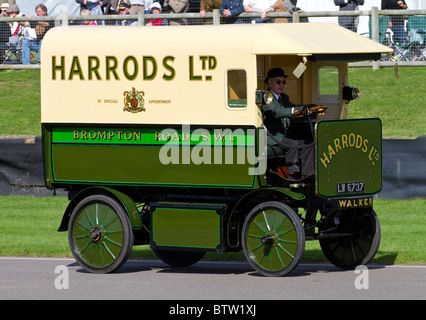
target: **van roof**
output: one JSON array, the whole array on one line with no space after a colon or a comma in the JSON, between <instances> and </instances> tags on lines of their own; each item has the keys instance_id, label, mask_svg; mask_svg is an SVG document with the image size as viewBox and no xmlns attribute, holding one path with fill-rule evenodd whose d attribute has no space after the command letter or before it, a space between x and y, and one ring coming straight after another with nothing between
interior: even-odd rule
<instances>
[{"instance_id":1,"label":"van roof","mask_svg":"<svg viewBox=\"0 0 426 320\"><path fill-rule=\"evenodd\" d=\"M381 54L392 53L391 49L367 38L332 23L271 23L267 24L245 24L201 26L173 26L160 28L152 27L105 27L97 26L88 31L89 26L64 28L52 28L46 36L46 40L56 32L59 33L52 45L63 50L67 48L67 42L68 38L86 40L91 44L101 38L111 41L111 51L119 44L127 43L130 47L140 44L147 44L153 52L159 49L190 51L196 47L210 54L222 50L237 50L246 54L267 55L276 54L306 56L313 60L340 60L344 61L367 60L374 60L379 58ZM58 46L59 38L65 42ZM231 54L235 52L227 51ZM75 45L74 41L71 46Z\"/></svg>"}]
</instances>

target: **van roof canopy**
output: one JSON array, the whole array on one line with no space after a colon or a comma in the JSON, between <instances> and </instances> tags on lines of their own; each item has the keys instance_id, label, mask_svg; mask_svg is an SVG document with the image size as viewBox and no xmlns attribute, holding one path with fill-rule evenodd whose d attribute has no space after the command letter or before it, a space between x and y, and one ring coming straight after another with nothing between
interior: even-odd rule
<instances>
[{"instance_id":1,"label":"van roof canopy","mask_svg":"<svg viewBox=\"0 0 426 320\"><path fill-rule=\"evenodd\" d=\"M157 49L166 50L183 51L198 48L210 54L219 51L226 51L232 54L249 53L257 55L292 55L305 56L314 61L322 60L349 61L378 60L381 54L392 53L392 49L344 28L332 23L268 23L266 24L249 24L217 25L199 27L187 26L179 26L163 28L129 27L94 27L87 32L88 27L54 28L50 31L50 36L56 32L60 35L55 39L52 45L63 50L69 49L73 51L76 42L68 42L68 38L78 38L86 40L91 44L102 38L111 42L110 50L119 47L114 41L134 47L139 43L145 43L153 52ZM176 27L181 32L176 32Z\"/></svg>"},{"instance_id":2,"label":"van roof canopy","mask_svg":"<svg viewBox=\"0 0 426 320\"><path fill-rule=\"evenodd\" d=\"M381 54L391 53L392 49L389 48L337 25L329 23L286 23L282 24L264 24L255 35L253 39L253 47L252 52L255 54L289 54L303 56L309 56L311 60L315 61L320 60L340 60L344 61L367 60L374 60L379 59Z\"/></svg>"}]
</instances>

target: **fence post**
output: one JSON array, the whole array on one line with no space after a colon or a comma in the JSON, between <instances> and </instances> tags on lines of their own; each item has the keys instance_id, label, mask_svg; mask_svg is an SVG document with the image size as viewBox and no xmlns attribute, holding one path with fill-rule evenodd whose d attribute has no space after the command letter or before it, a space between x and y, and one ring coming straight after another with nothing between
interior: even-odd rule
<instances>
[{"instance_id":1,"label":"fence post","mask_svg":"<svg viewBox=\"0 0 426 320\"><path fill-rule=\"evenodd\" d=\"M371 32L372 40L378 43L379 43L379 22L378 7L372 7L371 12ZM373 70L378 70L380 67L380 61L373 61L373 62L372 66Z\"/></svg>"},{"instance_id":2,"label":"fence post","mask_svg":"<svg viewBox=\"0 0 426 320\"><path fill-rule=\"evenodd\" d=\"M67 11L64 11L62 14L62 27L69 26L69 16Z\"/></svg>"},{"instance_id":3,"label":"fence post","mask_svg":"<svg viewBox=\"0 0 426 320\"><path fill-rule=\"evenodd\" d=\"M300 19L299 12L293 12L292 17L292 22L295 23L299 23L300 21Z\"/></svg>"},{"instance_id":4,"label":"fence post","mask_svg":"<svg viewBox=\"0 0 426 320\"><path fill-rule=\"evenodd\" d=\"M144 11L139 11L138 14L138 25L140 26L144 26L145 24L145 15Z\"/></svg>"},{"instance_id":5,"label":"fence post","mask_svg":"<svg viewBox=\"0 0 426 320\"><path fill-rule=\"evenodd\" d=\"M218 9L213 9L213 25L219 25L220 23L220 10Z\"/></svg>"}]
</instances>

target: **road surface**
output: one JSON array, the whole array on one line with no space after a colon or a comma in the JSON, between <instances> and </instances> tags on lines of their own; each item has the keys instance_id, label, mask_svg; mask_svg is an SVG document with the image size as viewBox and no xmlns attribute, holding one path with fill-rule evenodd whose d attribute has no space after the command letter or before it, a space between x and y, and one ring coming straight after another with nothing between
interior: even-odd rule
<instances>
[{"instance_id":1,"label":"road surface","mask_svg":"<svg viewBox=\"0 0 426 320\"><path fill-rule=\"evenodd\" d=\"M111 274L90 274L78 265L74 259L46 258L26 258L0 257L0 300L17 299L94 299L184 300L188 301L200 300L239 300L340 299L350 300L365 299L405 299L426 300L426 266L369 266L357 271L342 271L329 264L301 264L289 275L279 278L263 277L251 269L250 265L244 262L200 262L190 267L180 268L170 268L160 261L154 260L129 260L118 272Z\"/></svg>"}]
</instances>

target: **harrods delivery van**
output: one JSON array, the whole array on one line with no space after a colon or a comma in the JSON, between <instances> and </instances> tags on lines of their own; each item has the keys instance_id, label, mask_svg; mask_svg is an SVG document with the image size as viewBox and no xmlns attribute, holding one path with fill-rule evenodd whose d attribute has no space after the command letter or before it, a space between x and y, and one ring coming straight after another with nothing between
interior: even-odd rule
<instances>
[{"instance_id":1,"label":"harrods delivery van","mask_svg":"<svg viewBox=\"0 0 426 320\"><path fill-rule=\"evenodd\" d=\"M336 25L307 23L303 24L276 24L149 28L145 27L63 27L50 29L43 40L41 78L41 116L46 187L68 189L70 201L59 229L68 232L71 251L81 265L92 272L111 272L123 265L135 244L149 244L159 258L171 265L183 266L195 263L208 251L226 252L243 249L249 263L263 275L283 275L293 270L303 255L305 240L319 240L327 259L343 268L353 268L372 259L380 244L380 227L372 205L372 196L381 190L381 123L379 119L348 119L349 101L357 97L357 89L348 85L348 62L378 59L390 49ZM305 117L291 120L301 133L315 138L315 175L296 181L287 178L282 160L268 155L261 105L269 102L264 81L267 71L274 67L282 67L288 75L285 91L295 105L320 105Z\"/></svg>"}]
</instances>

